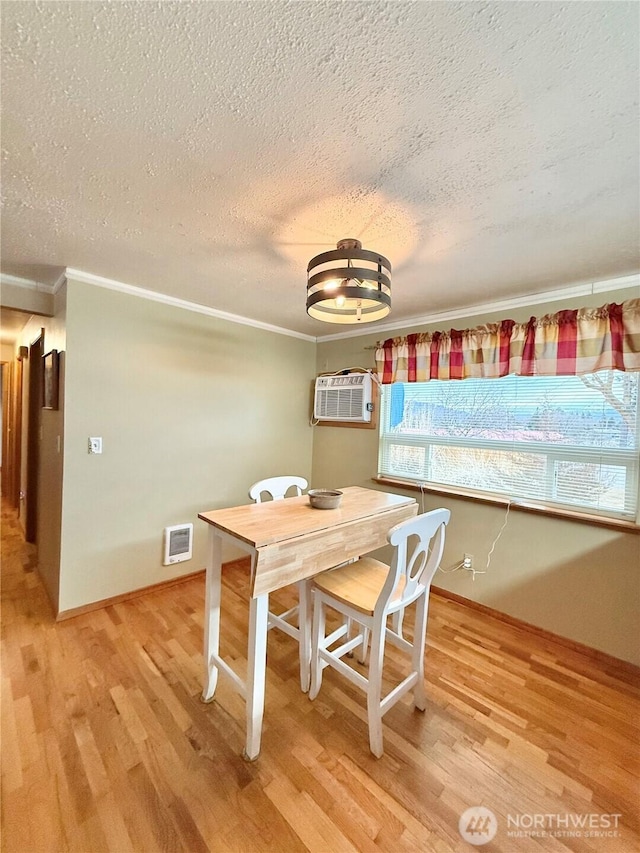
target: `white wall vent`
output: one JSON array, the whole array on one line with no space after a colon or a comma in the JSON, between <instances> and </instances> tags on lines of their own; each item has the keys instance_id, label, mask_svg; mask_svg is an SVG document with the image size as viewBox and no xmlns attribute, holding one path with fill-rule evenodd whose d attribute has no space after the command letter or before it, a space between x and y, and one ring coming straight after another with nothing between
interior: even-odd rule
<instances>
[{"instance_id":1,"label":"white wall vent","mask_svg":"<svg viewBox=\"0 0 640 853\"><path fill-rule=\"evenodd\" d=\"M372 412L372 376L368 373L349 373L340 375L322 376L317 377L315 384L314 417L316 420L331 421L371 422Z\"/></svg>"},{"instance_id":2,"label":"white wall vent","mask_svg":"<svg viewBox=\"0 0 640 853\"><path fill-rule=\"evenodd\" d=\"M192 559L193 524L187 523L164 528L164 565L168 565Z\"/></svg>"}]
</instances>

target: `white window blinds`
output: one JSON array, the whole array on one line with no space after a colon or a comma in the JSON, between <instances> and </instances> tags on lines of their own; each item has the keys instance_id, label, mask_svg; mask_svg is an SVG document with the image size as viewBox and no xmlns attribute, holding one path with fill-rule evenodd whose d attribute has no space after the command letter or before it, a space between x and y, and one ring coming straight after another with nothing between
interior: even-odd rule
<instances>
[{"instance_id":1,"label":"white window blinds","mask_svg":"<svg viewBox=\"0 0 640 853\"><path fill-rule=\"evenodd\" d=\"M580 377L524 377L512 375L497 379L403 383L384 386L379 454L379 475L478 492L621 518L636 519L638 492L638 374L611 371Z\"/></svg>"}]
</instances>

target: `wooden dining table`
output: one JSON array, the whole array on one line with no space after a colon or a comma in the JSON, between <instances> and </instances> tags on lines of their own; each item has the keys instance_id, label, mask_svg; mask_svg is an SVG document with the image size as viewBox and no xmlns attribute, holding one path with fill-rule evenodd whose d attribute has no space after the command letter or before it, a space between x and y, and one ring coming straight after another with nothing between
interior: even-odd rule
<instances>
[{"instance_id":1,"label":"wooden dining table","mask_svg":"<svg viewBox=\"0 0 640 853\"><path fill-rule=\"evenodd\" d=\"M415 515L418 507L416 499L352 485L344 488L340 506L335 509L317 509L310 506L308 495L199 513L198 518L209 524L204 631L204 686L202 698L205 702L213 701L219 672L224 673L246 702L246 739L244 757L253 761L259 756L264 709L269 593L293 583L299 583L300 665L302 690L308 689L311 648L310 600L303 581L325 570L338 566L386 544L388 531L395 525ZM222 546L226 541L247 552L251 558L251 572L246 680L242 679L220 655Z\"/></svg>"}]
</instances>

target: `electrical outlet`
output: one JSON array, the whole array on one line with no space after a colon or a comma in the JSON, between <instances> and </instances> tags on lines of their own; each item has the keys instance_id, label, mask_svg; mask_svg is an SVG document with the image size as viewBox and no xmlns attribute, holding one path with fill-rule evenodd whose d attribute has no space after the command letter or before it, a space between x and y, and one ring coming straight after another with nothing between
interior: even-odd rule
<instances>
[{"instance_id":1,"label":"electrical outlet","mask_svg":"<svg viewBox=\"0 0 640 853\"><path fill-rule=\"evenodd\" d=\"M463 559L463 568L469 570L473 571L473 555L465 553Z\"/></svg>"}]
</instances>

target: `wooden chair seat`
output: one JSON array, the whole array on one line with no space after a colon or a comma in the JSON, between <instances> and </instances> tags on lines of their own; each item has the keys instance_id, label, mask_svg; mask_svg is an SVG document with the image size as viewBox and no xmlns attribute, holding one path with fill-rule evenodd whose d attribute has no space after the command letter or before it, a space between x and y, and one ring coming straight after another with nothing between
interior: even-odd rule
<instances>
[{"instance_id":1,"label":"wooden chair seat","mask_svg":"<svg viewBox=\"0 0 640 853\"><path fill-rule=\"evenodd\" d=\"M342 568L325 572L314 579L314 588L321 590L334 599L352 607L361 613L372 616L376 605L389 573L389 566L371 557L362 557L356 562ZM402 576L391 595L390 601L391 605L400 599L406 581Z\"/></svg>"}]
</instances>

